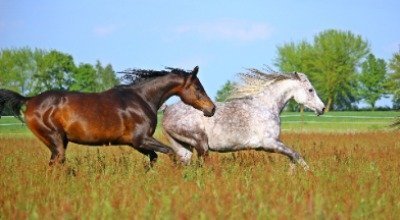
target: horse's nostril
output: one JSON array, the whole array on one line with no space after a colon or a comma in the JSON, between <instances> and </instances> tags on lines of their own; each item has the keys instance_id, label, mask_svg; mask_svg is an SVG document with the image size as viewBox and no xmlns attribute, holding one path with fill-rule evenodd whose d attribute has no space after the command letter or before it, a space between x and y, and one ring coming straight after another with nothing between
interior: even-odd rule
<instances>
[{"instance_id":1,"label":"horse's nostril","mask_svg":"<svg viewBox=\"0 0 400 220\"><path fill-rule=\"evenodd\" d=\"M325 112L325 108L326 107L322 108L322 112Z\"/></svg>"},{"instance_id":2,"label":"horse's nostril","mask_svg":"<svg viewBox=\"0 0 400 220\"><path fill-rule=\"evenodd\" d=\"M214 105L212 109L208 109L204 110L204 115L208 117L209 117L213 116L216 110L216 108Z\"/></svg>"}]
</instances>

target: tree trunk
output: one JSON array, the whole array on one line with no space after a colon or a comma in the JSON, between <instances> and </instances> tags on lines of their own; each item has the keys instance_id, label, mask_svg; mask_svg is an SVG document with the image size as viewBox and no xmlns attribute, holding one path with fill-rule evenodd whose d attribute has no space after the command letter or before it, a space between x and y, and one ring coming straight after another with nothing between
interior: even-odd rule
<instances>
[{"instance_id":1,"label":"tree trunk","mask_svg":"<svg viewBox=\"0 0 400 220\"><path fill-rule=\"evenodd\" d=\"M304 125L304 105L300 105L300 109L301 121L302 125Z\"/></svg>"},{"instance_id":2,"label":"tree trunk","mask_svg":"<svg viewBox=\"0 0 400 220\"><path fill-rule=\"evenodd\" d=\"M330 98L329 96L328 101L326 105L325 112L329 112L330 111L333 100L331 96Z\"/></svg>"}]
</instances>

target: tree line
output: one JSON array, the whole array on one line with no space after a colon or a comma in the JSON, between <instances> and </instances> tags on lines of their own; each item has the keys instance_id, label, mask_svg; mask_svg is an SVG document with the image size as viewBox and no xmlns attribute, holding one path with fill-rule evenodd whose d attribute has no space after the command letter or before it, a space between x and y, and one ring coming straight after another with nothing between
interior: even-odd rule
<instances>
[{"instance_id":1,"label":"tree line","mask_svg":"<svg viewBox=\"0 0 400 220\"><path fill-rule=\"evenodd\" d=\"M360 101L365 101L373 110L377 100L386 95L391 95L394 109L400 109L400 51L394 54L388 62L375 56L370 51L370 44L359 35L356 35L349 31L333 30L326 30L315 35L313 41L289 42L277 47L277 57L274 64L281 72L291 72L295 71L306 73L322 99L327 105L328 110L338 110L355 109ZM94 65L86 63L75 64L73 57L69 54L54 50L33 49L26 47L14 49L1 49L0 54L0 88L10 89L28 96L37 94L49 90L65 90L89 92L96 92L103 91L120 83L110 63L104 66L98 60ZM225 101L234 87L234 82L229 81L217 92L216 101ZM294 110L299 106L289 103L289 109Z\"/></svg>"},{"instance_id":2,"label":"tree line","mask_svg":"<svg viewBox=\"0 0 400 220\"><path fill-rule=\"evenodd\" d=\"M86 63L75 64L73 57L69 54L54 50L33 49L26 47L25 48L9 49L2 49L0 52L0 88L9 89L20 93L24 95L32 96L48 90L64 90L90 92L95 92L104 91L120 83L116 76L115 72L110 64L104 66L99 60L94 65Z\"/></svg>"},{"instance_id":3,"label":"tree line","mask_svg":"<svg viewBox=\"0 0 400 220\"><path fill-rule=\"evenodd\" d=\"M312 42L303 41L286 43L277 47L277 57L275 61L275 66L282 72L288 73L294 71L306 73L310 80L316 88L320 96L327 106L327 110L337 110L356 109L358 103L362 100L369 105L371 109L375 109L376 102L382 97L388 95L392 95L393 108L399 109L400 105L400 51L394 54L387 64L385 60L378 58L370 52L370 46L368 42L359 35L356 35L349 31L331 30L326 30L316 35ZM234 82L229 81L217 92L216 101L224 101L232 90ZM293 110L298 107L292 104L288 106Z\"/></svg>"}]
</instances>

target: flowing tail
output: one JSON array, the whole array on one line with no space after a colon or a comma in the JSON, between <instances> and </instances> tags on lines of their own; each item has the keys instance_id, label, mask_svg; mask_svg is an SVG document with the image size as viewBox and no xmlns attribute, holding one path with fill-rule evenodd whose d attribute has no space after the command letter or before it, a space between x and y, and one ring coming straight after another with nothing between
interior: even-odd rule
<instances>
[{"instance_id":1,"label":"flowing tail","mask_svg":"<svg viewBox=\"0 0 400 220\"><path fill-rule=\"evenodd\" d=\"M14 116L23 122L22 118L20 116L20 111L22 107L29 98L23 96L15 92L10 90L0 89L0 119L4 110L7 109L11 110Z\"/></svg>"}]
</instances>

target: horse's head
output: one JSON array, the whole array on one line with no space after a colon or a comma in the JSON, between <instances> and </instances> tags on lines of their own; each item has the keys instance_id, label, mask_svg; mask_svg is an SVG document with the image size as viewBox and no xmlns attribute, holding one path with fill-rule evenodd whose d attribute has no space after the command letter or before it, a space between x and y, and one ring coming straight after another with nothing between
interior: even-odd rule
<instances>
[{"instance_id":1,"label":"horse's head","mask_svg":"<svg viewBox=\"0 0 400 220\"><path fill-rule=\"evenodd\" d=\"M296 79L298 80L298 83L295 89L294 96L295 101L300 104L302 104L306 107L314 111L317 115L321 115L323 114L325 110L325 106L324 104L318 96L314 88L310 82L305 74L295 72L294 74Z\"/></svg>"},{"instance_id":2,"label":"horse's head","mask_svg":"<svg viewBox=\"0 0 400 220\"><path fill-rule=\"evenodd\" d=\"M190 105L199 110L203 111L204 115L210 117L214 115L215 111L215 106L204 90L204 89L197 76L199 68L197 65L189 75L185 76L184 84L182 85L178 91L178 95L184 103Z\"/></svg>"}]
</instances>

